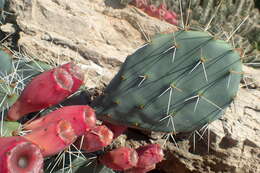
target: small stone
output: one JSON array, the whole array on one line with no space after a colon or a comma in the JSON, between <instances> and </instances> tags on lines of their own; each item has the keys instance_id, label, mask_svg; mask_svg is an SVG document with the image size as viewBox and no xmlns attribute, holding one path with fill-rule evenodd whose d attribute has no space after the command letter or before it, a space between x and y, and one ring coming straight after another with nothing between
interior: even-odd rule
<instances>
[{"instance_id":1,"label":"small stone","mask_svg":"<svg viewBox=\"0 0 260 173\"><path fill-rule=\"evenodd\" d=\"M15 33L16 30L15 29L14 25L10 23L7 23L7 24L0 26L0 30L6 33L11 34Z\"/></svg>"}]
</instances>

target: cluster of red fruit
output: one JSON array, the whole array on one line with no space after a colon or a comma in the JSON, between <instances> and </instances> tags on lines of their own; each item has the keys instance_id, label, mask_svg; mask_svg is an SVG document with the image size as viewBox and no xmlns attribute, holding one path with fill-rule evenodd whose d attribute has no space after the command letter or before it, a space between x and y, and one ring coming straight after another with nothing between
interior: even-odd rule
<instances>
[{"instance_id":1,"label":"cluster of red fruit","mask_svg":"<svg viewBox=\"0 0 260 173\"><path fill-rule=\"evenodd\" d=\"M100 150L112 143L112 140L124 132L128 127L114 125L106 122L101 125L97 125L95 112L89 105L75 105L71 106L64 106L46 115L23 124L23 130L30 132L23 136L0 137L0 173L29 173L27 172L41 173L43 166L43 158L55 155L64 150L73 143L86 152L92 152ZM57 104L79 89L79 87L83 84L84 76L80 68L73 63L68 63L45 72L37 76L27 85L14 105L10 109L8 113L8 119L14 121L18 120L29 113L38 111ZM125 147L119 148L106 153L99 158L100 162L112 169L122 171L126 171L129 173L144 173L155 168L156 163L160 162L163 158L163 151L156 143L135 149ZM79 137L84 136L83 142Z\"/></svg>"},{"instance_id":2,"label":"cluster of red fruit","mask_svg":"<svg viewBox=\"0 0 260 173\"><path fill-rule=\"evenodd\" d=\"M150 16L155 17L159 19L164 20L169 23L174 25L178 25L178 17L176 13L172 11L168 10L165 4L160 4L159 7L155 6L156 5L149 4L148 0L134 0L132 3L138 8L142 10L148 14Z\"/></svg>"}]
</instances>

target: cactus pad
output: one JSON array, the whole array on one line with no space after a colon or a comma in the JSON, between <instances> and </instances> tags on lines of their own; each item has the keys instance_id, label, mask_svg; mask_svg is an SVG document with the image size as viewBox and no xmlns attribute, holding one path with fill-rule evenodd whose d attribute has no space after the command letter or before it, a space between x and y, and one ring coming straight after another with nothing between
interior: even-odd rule
<instances>
[{"instance_id":1,"label":"cactus pad","mask_svg":"<svg viewBox=\"0 0 260 173\"><path fill-rule=\"evenodd\" d=\"M97 116L101 119L106 120L112 123L122 124L141 129L148 130L166 132L190 132L220 117L224 110L232 101L236 95L240 81L242 68L242 64L240 60L240 56L228 42L217 39L208 32L194 31L179 31L171 34L161 34L157 35L148 43L143 46L134 53L128 57L118 73L110 83L106 89L105 94L96 100L93 105L96 109Z\"/></svg>"}]
</instances>

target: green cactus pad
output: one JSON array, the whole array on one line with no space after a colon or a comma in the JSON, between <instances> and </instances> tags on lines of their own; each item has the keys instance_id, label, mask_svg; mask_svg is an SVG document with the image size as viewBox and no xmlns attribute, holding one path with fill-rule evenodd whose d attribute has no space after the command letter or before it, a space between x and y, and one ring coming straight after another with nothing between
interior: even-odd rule
<instances>
[{"instance_id":1,"label":"green cactus pad","mask_svg":"<svg viewBox=\"0 0 260 173\"><path fill-rule=\"evenodd\" d=\"M9 137L7 136L12 136L14 135L13 132L17 132L20 126L20 123L16 122L11 122L5 121L1 122L0 120L0 124L1 134L0 136Z\"/></svg>"},{"instance_id":2,"label":"green cactus pad","mask_svg":"<svg viewBox=\"0 0 260 173\"><path fill-rule=\"evenodd\" d=\"M4 51L0 49L0 76L2 76L6 74L10 73L10 72L12 68L12 59L10 55Z\"/></svg>"},{"instance_id":3,"label":"green cactus pad","mask_svg":"<svg viewBox=\"0 0 260 173\"><path fill-rule=\"evenodd\" d=\"M6 83L4 81L0 81L0 101L1 99L0 106L0 112L5 109L9 107L18 99L18 95L17 94L14 90L15 90L14 88L10 86Z\"/></svg>"},{"instance_id":4,"label":"green cactus pad","mask_svg":"<svg viewBox=\"0 0 260 173\"><path fill-rule=\"evenodd\" d=\"M101 119L116 123L147 130L166 132L190 132L220 117L224 110L232 101L237 93L240 81L242 69L242 64L240 60L240 56L228 42L216 39L207 32L193 31L177 31L179 32L168 34L160 34L155 36L150 43L145 45L127 58L120 70L105 90L105 94L96 100L93 105L96 108L97 116Z\"/></svg>"}]
</instances>

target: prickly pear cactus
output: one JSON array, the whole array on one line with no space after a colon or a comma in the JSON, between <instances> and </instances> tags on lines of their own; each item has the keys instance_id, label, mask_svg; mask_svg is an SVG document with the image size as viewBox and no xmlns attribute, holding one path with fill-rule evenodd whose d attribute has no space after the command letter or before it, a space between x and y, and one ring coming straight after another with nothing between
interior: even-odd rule
<instances>
[{"instance_id":1,"label":"prickly pear cactus","mask_svg":"<svg viewBox=\"0 0 260 173\"><path fill-rule=\"evenodd\" d=\"M236 52L232 46L225 41L217 39L206 32L184 30L169 34L159 34L149 43L145 45L127 58L121 69L111 82L107 88L104 95L94 103L99 118L109 121L147 130L167 132L188 132L198 128L220 117L224 110L232 101L236 95L241 77L241 66L240 55Z\"/></svg>"}]
</instances>

